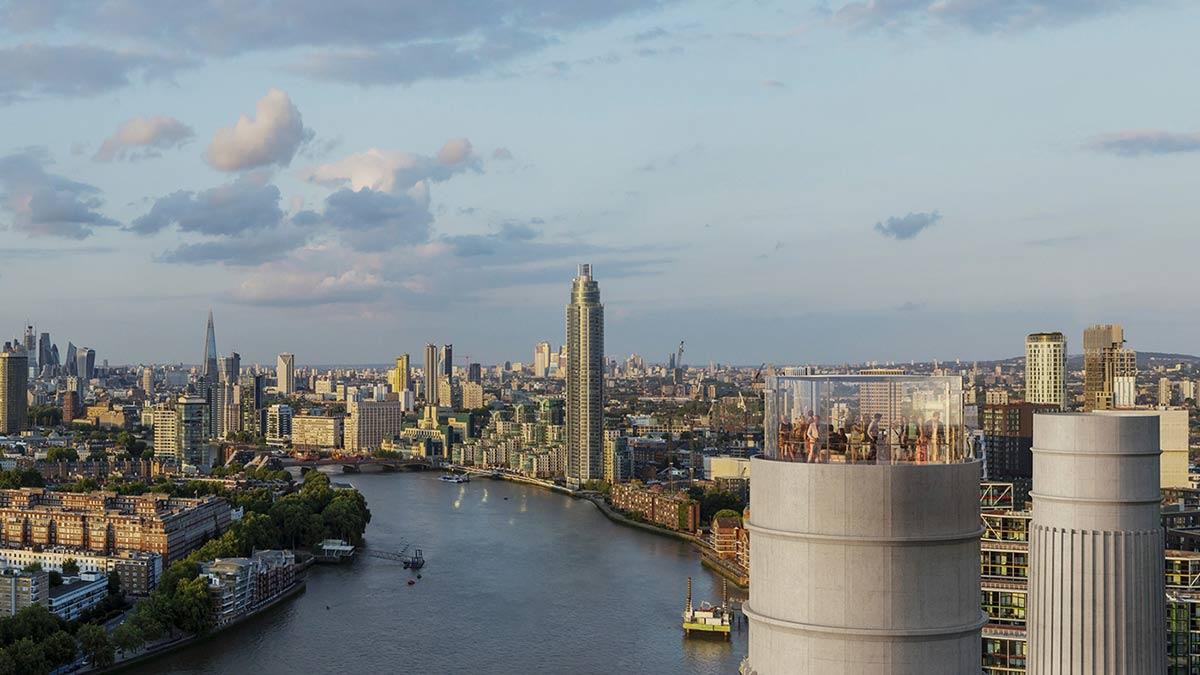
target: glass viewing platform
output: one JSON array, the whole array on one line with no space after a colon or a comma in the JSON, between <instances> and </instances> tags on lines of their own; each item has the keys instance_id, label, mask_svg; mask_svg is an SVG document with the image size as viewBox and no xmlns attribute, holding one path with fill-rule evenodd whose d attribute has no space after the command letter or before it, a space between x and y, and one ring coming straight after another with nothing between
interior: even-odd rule
<instances>
[{"instance_id":1,"label":"glass viewing platform","mask_svg":"<svg viewBox=\"0 0 1200 675\"><path fill-rule=\"evenodd\" d=\"M964 428L962 381L958 376L928 376L893 374L831 374L827 375L769 375L765 383L764 458L794 462L888 464L955 463L973 460Z\"/></svg>"}]
</instances>

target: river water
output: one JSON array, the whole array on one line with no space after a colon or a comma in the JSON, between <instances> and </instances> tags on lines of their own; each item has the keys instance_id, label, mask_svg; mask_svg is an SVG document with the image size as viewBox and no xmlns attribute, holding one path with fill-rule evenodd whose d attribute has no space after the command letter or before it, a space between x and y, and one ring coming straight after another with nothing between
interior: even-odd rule
<instances>
[{"instance_id":1,"label":"river water","mask_svg":"<svg viewBox=\"0 0 1200 675\"><path fill-rule=\"evenodd\" d=\"M415 586L406 585L411 573L395 562L363 556L349 566L312 568L306 593L209 640L126 672L140 673L250 673L258 675L309 673L672 673L733 674L746 651L745 623L730 642L684 639L679 623L689 575L695 580L695 600L720 600L721 578L703 567L692 545L610 522L591 504L532 486L486 479L456 485L438 481L435 473L336 476L363 491L374 517L366 533L369 549L396 550L409 541L423 549L427 564Z\"/></svg>"}]
</instances>

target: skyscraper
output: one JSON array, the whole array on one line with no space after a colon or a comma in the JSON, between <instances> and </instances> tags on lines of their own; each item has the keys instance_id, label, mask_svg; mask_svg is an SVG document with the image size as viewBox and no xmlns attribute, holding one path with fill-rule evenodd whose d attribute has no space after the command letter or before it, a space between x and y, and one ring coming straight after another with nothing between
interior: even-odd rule
<instances>
[{"instance_id":1,"label":"skyscraper","mask_svg":"<svg viewBox=\"0 0 1200 675\"><path fill-rule=\"evenodd\" d=\"M36 347L36 334L32 325L28 325L23 336L23 345L27 358L28 366L36 371L37 367L41 364Z\"/></svg>"},{"instance_id":2,"label":"skyscraper","mask_svg":"<svg viewBox=\"0 0 1200 675\"><path fill-rule=\"evenodd\" d=\"M598 284L592 277L591 264L581 264L573 282L570 301L566 309L566 339L567 363L566 372L567 480L569 485L578 487L588 480L603 479L604 359L604 319Z\"/></svg>"},{"instance_id":3,"label":"skyscraper","mask_svg":"<svg viewBox=\"0 0 1200 675\"><path fill-rule=\"evenodd\" d=\"M423 394L427 405L437 405L438 401L438 353L436 345L430 343L425 346L423 369Z\"/></svg>"},{"instance_id":4,"label":"skyscraper","mask_svg":"<svg viewBox=\"0 0 1200 675\"><path fill-rule=\"evenodd\" d=\"M217 370L220 383L235 385L239 382L240 374L240 353L231 351L228 357L219 357L217 360Z\"/></svg>"},{"instance_id":5,"label":"skyscraper","mask_svg":"<svg viewBox=\"0 0 1200 675\"><path fill-rule=\"evenodd\" d=\"M442 348L440 356L440 363L441 369L440 374L447 377L453 377L454 373L453 368L453 344L445 344Z\"/></svg>"},{"instance_id":6,"label":"skyscraper","mask_svg":"<svg viewBox=\"0 0 1200 675\"><path fill-rule=\"evenodd\" d=\"M28 402L28 359L23 349L18 345L5 343L0 354L0 434L9 435L18 434L27 427Z\"/></svg>"},{"instance_id":7,"label":"skyscraper","mask_svg":"<svg viewBox=\"0 0 1200 675\"><path fill-rule=\"evenodd\" d=\"M178 425L177 458L180 463L206 468L212 465L208 451L207 441L211 433L212 423L209 417L211 409L208 401L204 398L187 395L178 397L176 406Z\"/></svg>"},{"instance_id":8,"label":"skyscraper","mask_svg":"<svg viewBox=\"0 0 1200 675\"><path fill-rule=\"evenodd\" d=\"M1066 401L1065 386L1067 342L1065 336L1060 332L1043 332L1029 334L1026 339L1025 400L1030 403L1056 405L1061 409L1065 408Z\"/></svg>"},{"instance_id":9,"label":"skyscraper","mask_svg":"<svg viewBox=\"0 0 1200 675\"><path fill-rule=\"evenodd\" d=\"M395 359L395 367L391 374L391 380L390 384L393 392L399 393L411 389L410 374L410 356L406 352Z\"/></svg>"},{"instance_id":10,"label":"skyscraper","mask_svg":"<svg viewBox=\"0 0 1200 675\"><path fill-rule=\"evenodd\" d=\"M551 345L548 341L543 341L535 344L533 364L533 376L541 379L548 376L551 359Z\"/></svg>"},{"instance_id":11,"label":"skyscraper","mask_svg":"<svg viewBox=\"0 0 1200 675\"><path fill-rule=\"evenodd\" d=\"M39 368L43 368L48 365L57 365L54 361L52 354L52 346L49 332L42 332L39 337L38 344L38 362Z\"/></svg>"},{"instance_id":12,"label":"skyscraper","mask_svg":"<svg viewBox=\"0 0 1200 675\"><path fill-rule=\"evenodd\" d=\"M77 350L76 355L77 362L76 373L79 378L85 382L89 381L94 377L95 371L95 350L88 347L82 347Z\"/></svg>"},{"instance_id":13,"label":"skyscraper","mask_svg":"<svg viewBox=\"0 0 1200 675\"><path fill-rule=\"evenodd\" d=\"M77 366L78 368L77 349L69 340L63 364L66 368L66 375L78 375Z\"/></svg>"},{"instance_id":14,"label":"skyscraper","mask_svg":"<svg viewBox=\"0 0 1200 675\"><path fill-rule=\"evenodd\" d=\"M1034 419L1034 479L1032 519L1029 530L1028 675L1071 673L1167 673L1164 573L1164 536L1160 515L1159 466L1159 420L1150 415L1035 415Z\"/></svg>"},{"instance_id":15,"label":"skyscraper","mask_svg":"<svg viewBox=\"0 0 1200 675\"><path fill-rule=\"evenodd\" d=\"M1124 347L1125 342L1122 325L1114 324L1097 324L1084 330L1084 411L1101 410L1134 405L1136 393L1136 353Z\"/></svg>"},{"instance_id":16,"label":"skyscraper","mask_svg":"<svg viewBox=\"0 0 1200 675\"><path fill-rule=\"evenodd\" d=\"M213 316L210 308L207 321L204 356L201 362L201 381L210 382L216 383L219 379L218 362Z\"/></svg>"},{"instance_id":17,"label":"skyscraper","mask_svg":"<svg viewBox=\"0 0 1200 675\"><path fill-rule=\"evenodd\" d=\"M295 359L293 354L289 353L282 353L277 356L276 381L276 391L281 394L286 395L290 395L296 392L295 381Z\"/></svg>"},{"instance_id":18,"label":"skyscraper","mask_svg":"<svg viewBox=\"0 0 1200 675\"><path fill-rule=\"evenodd\" d=\"M147 399L152 401L154 397L154 378L153 369L149 366L144 366L142 370L141 381L141 385L144 393Z\"/></svg>"}]
</instances>

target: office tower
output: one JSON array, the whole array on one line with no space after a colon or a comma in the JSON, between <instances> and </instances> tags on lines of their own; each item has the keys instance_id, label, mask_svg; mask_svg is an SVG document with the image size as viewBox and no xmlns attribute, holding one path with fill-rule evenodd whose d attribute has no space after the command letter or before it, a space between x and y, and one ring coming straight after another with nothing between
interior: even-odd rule
<instances>
[{"instance_id":1,"label":"office tower","mask_svg":"<svg viewBox=\"0 0 1200 675\"><path fill-rule=\"evenodd\" d=\"M91 381L95 374L95 358L96 354L94 349L87 347L79 347L76 352L76 375L85 382Z\"/></svg>"},{"instance_id":2,"label":"office tower","mask_svg":"<svg viewBox=\"0 0 1200 675\"><path fill-rule=\"evenodd\" d=\"M430 343L425 346L423 369L423 394L427 405L432 405L436 406L438 402L438 356L437 347Z\"/></svg>"},{"instance_id":3,"label":"office tower","mask_svg":"<svg viewBox=\"0 0 1200 675\"><path fill-rule=\"evenodd\" d=\"M155 459L162 461L177 461L179 440L179 413L176 404L164 404L153 407L151 414L151 422L153 430L153 449Z\"/></svg>"},{"instance_id":4,"label":"office tower","mask_svg":"<svg viewBox=\"0 0 1200 675\"><path fill-rule=\"evenodd\" d=\"M212 311L210 309L207 320L204 356L201 365L200 380L206 382L217 382L219 378L218 364L218 360Z\"/></svg>"},{"instance_id":5,"label":"office tower","mask_svg":"<svg viewBox=\"0 0 1200 675\"><path fill-rule=\"evenodd\" d=\"M980 463L952 449L964 439L962 386L960 376L832 375L787 376L770 374L764 391L764 454L750 459L754 486L750 496L750 597L742 608L749 621L749 652L741 672L763 675L877 673L895 675L979 673L981 669L981 628L987 621L980 604ZM867 383L890 392L901 419L895 427L885 427L870 453L841 442L825 425L835 404L848 404L852 419L859 416L854 389ZM907 428L916 419L938 433L911 444ZM940 462L919 461L923 453L931 452L936 438L950 447ZM822 461L803 462L808 453Z\"/></svg>"},{"instance_id":6,"label":"office tower","mask_svg":"<svg viewBox=\"0 0 1200 675\"><path fill-rule=\"evenodd\" d=\"M265 377L259 374L251 374L241 379L236 395L241 417L240 430L257 436L263 434L265 423L263 419L264 391L265 387L264 383Z\"/></svg>"},{"instance_id":7,"label":"office tower","mask_svg":"<svg viewBox=\"0 0 1200 675\"><path fill-rule=\"evenodd\" d=\"M570 301L566 309L566 348L568 357L566 391L567 459L567 484L577 487L590 480L603 479L604 361L604 319L598 284L592 277L591 264L581 264L573 283Z\"/></svg>"},{"instance_id":8,"label":"office tower","mask_svg":"<svg viewBox=\"0 0 1200 675\"><path fill-rule=\"evenodd\" d=\"M533 376L537 378L544 378L548 376L551 358L551 344L545 340L535 345L533 365Z\"/></svg>"},{"instance_id":9,"label":"office tower","mask_svg":"<svg viewBox=\"0 0 1200 675\"><path fill-rule=\"evenodd\" d=\"M473 383L482 383L482 371L481 364L472 362L468 364L467 371L467 381Z\"/></svg>"},{"instance_id":10,"label":"office tower","mask_svg":"<svg viewBox=\"0 0 1200 675\"><path fill-rule=\"evenodd\" d=\"M267 409L267 421L265 435L268 441L281 441L290 437L292 432L292 408L285 404L274 404Z\"/></svg>"},{"instance_id":11,"label":"office tower","mask_svg":"<svg viewBox=\"0 0 1200 675\"><path fill-rule=\"evenodd\" d=\"M28 325L23 336L23 347L26 354L28 367L32 369L36 372L38 367L41 362L36 347L36 336L33 325Z\"/></svg>"},{"instance_id":12,"label":"office tower","mask_svg":"<svg viewBox=\"0 0 1200 675\"><path fill-rule=\"evenodd\" d=\"M219 383L235 385L239 382L240 376L240 354L237 352L230 352L229 356L218 358L217 371L219 375Z\"/></svg>"},{"instance_id":13,"label":"office tower","mask_svg":"<svg viewBox=\"0 0 1200 675\"><path fill-rule=\"evenodd\" d=\"M289 353L282 353L277 356L276 379L276 391L281 394L286 395L290 395L296 392L295 379L295 359L293 354Z\"/></svg>"},{"instance_id":14,"label":"office tower","mask_svg":"<svg viewBox=\"0 0 1200 675\"><path fill-rule=\"evenodd\" d=\"M77 367L78 356L76 347L69 340L63 364L65 366L67 375L78 375Z\"/></svg>"},{"instance_id":15,"label":"office tower","mask_svg":"<svg viewBox=\"0 0 1200 675\"><path fill-rule=\"evenodd\" d=\"M60 359L60 354L58 348L56 344L51 344L51 363L56 367L61 366Z\"/></svg>"},{"instance_id":16,"label":"office tower","mask_svg":"<svg viewBox=\"0 0 1200 675\"><path fill-rule=\"evenodd\" d=\"M1025 399L1029 403L1057 405L1060 410L1066 406L1065 390L1067 342L1065 336L1060 332L1029 333L1026 340L1025 379L1026 392Z\"/></svg>"},{"instance_id":17,"label":"office tower","mask_svg":"<svg viewBox=\"0 0 1200 675\"><path fill-rule=\"evenodd\" d=\"M185 395L178 398L176 407L178 414L178 443L176 449L177 460L181 463L201 467L211 466L207 443L212 426L209 416L211 408L208 401L202 397Z\"/></svg>"},{"instance_id":18,"label":"office tower","mask_svg":"<svg viewBox=\"0 0 1200 675\"><path fill-rule=\"evenodd\" d=\"M144 366L141 375L141 383L142 389L147 400L153 400L154 396L154 376L153 369L149 366Z\"/></svg>"},{"instance_id":19,"label":"office tower","mask_svg":"<svg viewBox=\"0 0 1200 675\"><path fill-rule=\"evenodd\" d=\"M452 359L453 348L453 344L444 344L441 350L440 357L440 374L444 376L452 378L454 374L453 367L453 357Z\"/></svg>"},{"instance_id":20,"label":"office tower","mask_svg":"<svg viewBox=\"0 0 1200 675\"><path fill-rule=\"evenodd\" d=\"M1084 330L1084 412L1131 406L1136 402L1136 353L1124 347L1125 342L1122 326L1115 324L1097 324Z\"/></svg>"},{"instance_id":21,"label":"office tower","mask_svg":"<svg viewBox=\"0 0 1200 675\"><path fill-rule=\"evenodd\" d=\"M38 361L39 368L56 365L51 352L52 345L50 339L50 334L47 332L42 332L39 337L38 344Z\"/></svg>"},{"instance_id":22,"label":"office tower","mask_svg":"<svg viewBox=\"0 0 1200 675\"><path fill-rule=\"evenodd\" d=\"M1158 420L1146 415L1037 415L1034 419L1034 482L1030 545L1028 620L1028 675L1067 673L1166 673L1166 633L1164 574L1164 537L1160 517L1159 468L1160 445ZM755 491L759 490L760 475L755 474Z\"/></svg>"},{"instance_id":23,"label":"office tower","mask_svg":"<svg viewBox=\"0 0 1200 675\"><path fill-rule=\"evenodd\" d=\"M395 359L395 367L391 374L390 384L393 392L398 393L411 389L410 376L410 359L409 354L405 353Z\"/></svg>"},{"instance_id":24,"label":"office tower","mask_svg":"<svg viewBox=\"0 0 1200 675\"><path fill-rule=\"evenodd\" d=\"M358 401L352 400L347 402L347 417L345 421L345 447L350 452L369 452L378 450L385 439L391 439L401 432L403 419L403 409L400 401Z\"/></svg>"},{"instance_id":25,"label":"office tower","mask_svg":"<svg viewBox=\"0 0 1200 675\"><path fill-rule=\"evenodd\" d=\"M0 435L15 435L26 429L28 410L28 359L22 347L6 342L0 354Z\"/></svg>"}]
</instances>

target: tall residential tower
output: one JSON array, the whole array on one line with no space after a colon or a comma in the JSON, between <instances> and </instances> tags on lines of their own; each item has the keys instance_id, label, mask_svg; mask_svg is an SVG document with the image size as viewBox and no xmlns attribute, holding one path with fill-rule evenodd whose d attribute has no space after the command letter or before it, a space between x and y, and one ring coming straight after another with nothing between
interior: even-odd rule
<instances>
[{"instance_id":1,"label":"tall residential tower","mask_svg":"<svg viewBox=\"0 0 1200 675\"><path fill-rule=\"evenodd\" d=\"M1117 324L1098 324L1085 329L1083 339L1084 361L1084 392L1083 411L1090 411L1132 406L1135 402L1136 392L1136 352L1124 347L1125 342L1122 325Z\"/></svg>"},{"instance_id":2,"label":"tall residential tower","mask_svg":"<svg viewBox=\"0 0 1200 675\"><path fill-rule=\"evenodd\" d=\"M26 428L28 411L28 358L21 346L5 343L0 353L0 435L17 435Z\"/></svg>"},{"instance_id":3,"label":"tall residential tower","mask_svg":"<svg viewBox=\"0 0 1200 675\"><path fill-rule=\"evenodd\" d=\"M1060 410L1064 408L1066 403L1065 387L1067 340L1061 332L1030 333L1026 339L1025 385L1025 399L1028 403L1057 405Z\"/></svg>"},{"instance_id":4,"label":"tall residential tower","mask_svg":"<svg viewBox=\"0 0 1200 675\"><path fill-rule=\"evenodd\" d=\"M566 309L566 346L567 353L566 402L567 450L567 483L577 487L588 480L603 479L604 360L604 319L598 284L592 277L591 264L582 264L573 282L570 302Z\"/></svg>"},{"instance_id":5,"label":"tall residential tower","mask_svg":"<svg viewBox=\"0 0 1200 675\"><path fill-rule=\"evenodd\" d=\"M423 373L423 393L426 405L432 405L436 406L438 403L438 351L436 345L430 343L425 346L424 352Z\"/></svg>"}]
</instances>

